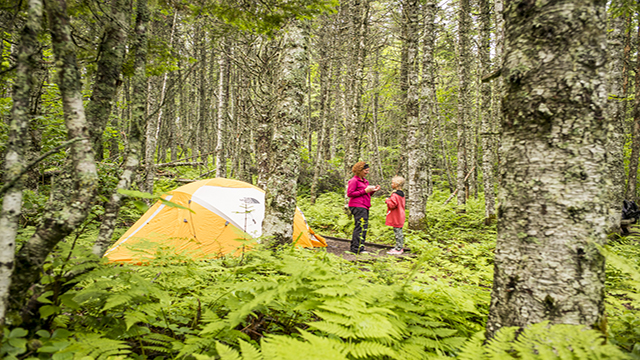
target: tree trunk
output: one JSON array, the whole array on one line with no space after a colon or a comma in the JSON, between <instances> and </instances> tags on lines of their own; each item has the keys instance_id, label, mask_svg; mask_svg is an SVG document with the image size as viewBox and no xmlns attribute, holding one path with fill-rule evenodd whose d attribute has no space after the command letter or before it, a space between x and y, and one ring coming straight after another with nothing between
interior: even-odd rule
<instances>
[{"instance_id":1,"label":"tree trunk","mask_svg":"<svg viewBox=\"0 0 640 360\"><path fill-rule=\"evenodd\" d=\"M198 139L197 143L199 144L198 149L204 169L208 168L208 155L210 147L208 137L208 127L209 123L207 107L209 103L207 93L207 59L206 38L207 32L204 23L204 18L199 21L201 23L199 31L200 36L197 47L199 53L198 56L199 61L198 72L198 86L197 90L198 96L198 116L197 127L198 131L195 135Z\"/></svg>"},{"instance_id":2,"label":"tree trunk","mask_svg":"<svg viewBox=\"0 0 640 360\"><path fill-rule=\"evenodd\" d=\"M121 189L125 190L129 189L139 167L143 149L143 130L146 123L146 118L145 114L147 81L146 70L147 47L148 39L147 28L149 21L149 15L146 0L138 0L135 30L135 39L131 50L135 57L133 78L132 111L132 117L131 126L128 137L128 149L123 171L120 176L116 189L111 195L109 203L105 206L105 214L101 223L99 233L92 250L95 255L102 256L111 243L111 238L113 234L120 209L123 195L117 191Z\"/></svg>"},{"instance_id":3,"label":"tree trunk","mask_svg":"<svg viewBox=\"0 0 640 360\"><path fill-rule=\"evenodd\" d=\"M76 60L75 46L70 34L69 18L64 0L46 2L54 55L58 66L58 85L61 94L68 139L81 139L70 146L70 159L72 163L74 180L73 189L69 189L68 200L58 212L48 211L44 216L43 223L23 246L16 255L16 263L11 282L10 298L16 303L11 304L14 310L22 306L21 302L30 287L39 280L45 259L55 246L85 220L93 203L98 183L98 177L86 120L82 95L82 83ZM26 318L32 315L26 314Z\"/></svg>"},{"instance_id":4,"label":"tree trunk","mask_svg":"<svg viewBox=\"0 0 640 360\"><path fill-rule=\"evenodd\" d=\"M426 138L429 130L422 122L425 116L420 116L418 60L419 30L418 31L419 21L418 17L419 5L417 0L404 0L402 4L404 26L406 35L405 41L407 52L406 58L407 64L407 81L405 106L407 129L407 141L405 146L407 153L407 188L408 192L407 207L409 211L408 228L415 230L423 229L424 225L423 220L426 215L426 185L427 181L426 176Z\"/></svg>"},{"instance_id":5,"label":"tree trunk","mask_svg":"<svg viewBox=\"0 0 640 360\"><path fill-rule=\"evenodd\" d=\"M319 75L320 89L318 102L320 122L321 124L317 132L318 136L316 150L313 163L313 176L310 189L310 203L314 204L317 197L317 187L320 174L322 170L322 165L323 161L322 156L324 149L327 124L327 116L326 105L328 90L327 86L329 73L328 43L327 34L328 28L325 24L320 30L318 36L318 41L317 45L318 49Z\"/></svg>"},{"instance_id":6,"label":"tree trunk","mask_svg":"<svg viewBox=\"0 0 640 360\"><path fill-rule=\"evenodd\" d=\"M625 100L622 92L624 51L624 41L626 26L626 17L622 16L610 17L611 30L609 34L608 49L610 56L608 60L609 88L609 102L605 118L611 120L611 127L606 146L608 153L608 178L612 182L609 188L609 214L607 226L608 233L617 232L620 224L622 205L625 193L625 182L624 149L625 140L623 104Z\"/></svg>"},{"instance_id":7,"label":"tree trunk","mask_svg":"<svg viewBox=\"0 0 640 360\"><path fill-rule=\"evenodd\" d=\"M492 111L493 115L493 119L491 131L494 135L492 143L497 164L501 163L499 134L501 134L502 112L502 101L504 90L503 81L503 77L499 75L493 82L494 86L493 99L493 107ZM495 57L494 66L498 69L502 69L504 58L504 19L503 15L504 9L503 0L494 0L495 42Z\"/></svg>"},{"instance_id":8,"label":"tree trunk","mask_svg":"<svg viewBox=\"0 0 640 360\"><path fill-rule=\"evenodd\" d=\"M635 83L635 97L633 113L634 116L633 129L632 152L629 161L629 174L627 184L626 198L637 202L637 183L638 165L640 154L640 51L637 51ZM639 45L640 43L640 22L639 20L638 29L638 37L637 39Z\"/></svg>"},{"instance_id":9,"label":"tree trunk","mask_svg":"<svg viewBox=\"0 0 640 360\"><path fill-rule=\"evenodd\" d=\"M602 329L604 325L604 298L605 260L599 249L606 241L605 223L608 210L606 183L606 141L608 124L604 117L607 104L605 2L593 0L577 2L568 0L552 1L547 0L534 3L510 2L505 11L505 61L501 72L506 85L503 107L503 165L500 171L501 185L499 193L498 232L495 256L494 280L487 329L489 339L502 327L511 326L521 327L547 320L553 323L576 324Z\"/></svg>"},{"instance_id":10,"label":"tree trunk","mask_svg":"<svg viewBox=\"0 0 640 360\"><path fill-rule=\"evenodd\" d=\"M491 221L495 216L495 209L494 168L493 147L492 120L490 108L491 104L491 84L484 81L481 85L481 128L482 150L482 165L483 183L485 203L485 217L486 221ZM490 55L490 27L491 23L490 14L490 5L489 0L480 0L481 42L479 50L481 69L479 76L490 71L491 66Z\"/></svg>"},{"instance_id":11,"label":"tree trunk","mask_svg":"<svg viewBox=\"0 0 640 360\"><path fill-rule=\"evenodd\" d=\"M457 197L457 202L458 206L464 206L466 203L466 194L467 188L464 181L467 171L468 164L466 163L467 157L467 145L466 141L468 137L467 130L469 118L468 113L468 108L470 99L468 79L469 58L469 28L470 18L469 14L470 10L469 0L461 0L459 5L458 18L459 37L458 40L459 45L458 64L459 91L457 132L458 142L457 147L458 151L457 158L457 188L458 192Z\"/></svg>"},{"instance_id":12,"label":"tree trunk","mask_svg":"<svg viewBox=\"0 0 640 360\"><path fill-rule=\"evenodd\" d=\"M221 45L222 49L219 60L218 96L217 138L216 151L215 150L216 158L215 162L216 166L216 177L226 177L225 137L226 122L228 109L227 108L228 102L229 76L230 64L229 59L225 51L227 51L224 40Z\"/></svg>"},{"instance_id":13,"label":"tree trunk","mask_svg":"<svg viewBox=\"0 0 640 360\"><path fill-rule=\"evenodd\" d=\"M273 124L273 137L270 146L270 161L272 171L266 180L265 209L265 217L263 223L263 235L271 239L272 244L284 244L292 242L293 226L293 220L296 208L297 181L300 165L300 139L299 135L303 121L303 113L306 57L305 38L302 28L299 23L295 22L289 26L288 30L284 35L281 57L282 61L278 84L277 93L281 96L278 100L277 115Z\"/></svg>"},{"instance_id":14,"label":"tree trunk","mask_svg":"<svg viewBox=\"0 0 640 360\"><path fill-rule=\"evenodd\" d=\"M90 101L86 110L90 136L97 161L103 161L103 146L102 137L109 118L116 95L124 60L127 18L126 9L127 0L114 0L112 4L111 17L105 17L106 23L102 40L98 49L100 56L97 62L97 72Z\"/></svg>"},{"instance_id":15,"label":"tree trunk","mask_svg":"<svg viewBox=\"0 0 640 360\"><path fill-rule=\"evenodd\" d=\"M17 235L18 223L22 208L22 185L19 178L25 166L25 151L28 141L29 113L28 115L30 93L35 81L34 76L39 56L39 43L37 37L41 30L40 24L42 20L43 6L39 0L30 0L27 21L22 31L20 41L17 50L16 78L13 93L13 101L4 165L4 183L6 184L17 178L15 184L7 190L3 197L2 208L0 215L0 265L0 328L3 328L6 311L9 307L9 292L11 285L11 277L14 269L15 249L15 240Z\"/></svg>"}]
</instances>

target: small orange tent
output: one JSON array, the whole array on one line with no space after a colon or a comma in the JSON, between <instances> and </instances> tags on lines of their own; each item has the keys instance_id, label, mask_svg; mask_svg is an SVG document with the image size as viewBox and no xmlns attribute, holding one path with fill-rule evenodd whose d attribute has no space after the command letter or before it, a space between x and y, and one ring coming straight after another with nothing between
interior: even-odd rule
<instances>
[{"instance_id":1,"label":"small orange tent","mask_svg":"<svg viewBox=\"0 0 640 360\"><path fill-rule=\"evenodd\" d=\"M262 236L262 223L265 212L265 191L248 183L231 179L215 178L195 182L182 186L164 195L163 199L182 206L186 209L166 205L161 200L156 203L115 243L103 255L113 262L139 262L142 258L134 248L147 247L144 257L153 257L154 249L160 246L171 247L177 251L190 253L197 257L218 256L237 252L247 240ZM325 239L311 231L300 209L296 208L293 224L293 238L297 245L303 247L327 247Z\"/></svg>"}]
</instances>

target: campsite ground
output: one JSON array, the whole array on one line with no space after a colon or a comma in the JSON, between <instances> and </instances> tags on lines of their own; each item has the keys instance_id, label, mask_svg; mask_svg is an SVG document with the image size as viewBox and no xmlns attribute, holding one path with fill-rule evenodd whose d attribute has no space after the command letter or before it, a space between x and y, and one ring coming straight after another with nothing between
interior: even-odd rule
<instances>
[{"instance_id":1,"label":"campsite ground","mask_svg":"<svg viewBox=\"0 0 640 360\"><path fill-rule=\"evenodd\" d=\"M388 255L387 251L394 247L387 245L368 243L366 245L366 250L370 254L357 256L354 254L349 252L350 248L350 241L346 239L324 236L327 243L327 252L334 254L343 258L346 260L361 260L367 258L373 258L387 256L405 256L411 253L405 253L405 255Z\"/></svg>"}]
</instances>

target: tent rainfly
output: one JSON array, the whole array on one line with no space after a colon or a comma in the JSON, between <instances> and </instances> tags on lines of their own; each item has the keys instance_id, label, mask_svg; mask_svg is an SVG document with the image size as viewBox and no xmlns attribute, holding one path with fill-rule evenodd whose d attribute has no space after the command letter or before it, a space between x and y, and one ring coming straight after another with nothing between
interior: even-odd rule
<instances>
[{"instance_id":1,"label":"tent rainfly","mask_svg":"<svg viewBox=\"0 0 640 360\"><path fill-rule=\"evenodd\" d=\"M177 251L191 254L195 257L215 257L231 253L238 254L245 241L262 235L262 223L265 213L265 191L248 183L231 179L215 178L195 182L182 186L163 196L164 199L187 208L185 209L169 206L158 201L115 243L104 254L111 262L139 262L145 258L151 258L159 246L170 247ZM293 238L297 245L303 247L327 247L326 242L324 238L314 233L308 226L302 212L296 208L293 224Z\"/></svg>"}]
</instances>

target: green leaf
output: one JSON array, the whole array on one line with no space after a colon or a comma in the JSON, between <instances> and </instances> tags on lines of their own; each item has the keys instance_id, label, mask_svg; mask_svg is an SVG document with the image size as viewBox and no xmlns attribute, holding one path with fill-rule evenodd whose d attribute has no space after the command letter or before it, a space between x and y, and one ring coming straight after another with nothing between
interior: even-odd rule
<instances>
[{"instance_id":1,"label":"green leaf","mask_svg":"<svg viewBox=\"0 0 640 360\"><path fill-rule=\"evenodd\" d=\"M38 297L37 301L38 301L41 303L52 304L53 302L47 298L52 295L53 295L53 291L46 291Z\"/></svg>"},{"instance_id":2,"label":"green leaf","mask_svg":"<svg viewBox=\"0 0 640 360\"><path fill-rule=\"evenodd\" d=\"M39 310L41 318L43 319L48 317L59 312L60 310L61 309L57 306L53 305L48 305L41 307Z\"/></svg>"},{"instance_id":3,"label":"green leaf","mask_svg":"<svg viewBox=\"0 0 640 360\"><path fill-rule=\"evenodd\" d=\"M28 331L22 328L15 328L9 333L8 338L20 338L24 337L28 335Z\"/></svg>"}]
</instances>

